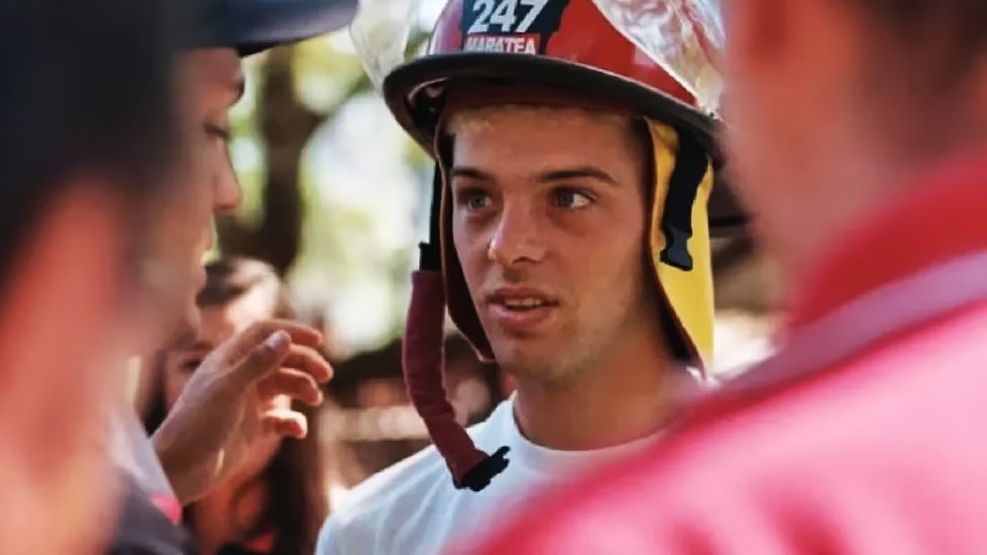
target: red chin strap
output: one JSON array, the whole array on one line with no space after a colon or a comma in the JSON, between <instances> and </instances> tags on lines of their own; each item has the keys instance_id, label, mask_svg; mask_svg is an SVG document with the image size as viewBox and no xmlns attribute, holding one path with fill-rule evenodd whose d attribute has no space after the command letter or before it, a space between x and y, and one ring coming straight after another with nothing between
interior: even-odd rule
<instances>
[{"instance_id":1,"label":"red chin strap","mask_svg":"<svg viewBox=\"0 0 987 555\"><path fill-rule=\"evenodd\" d=\"M435 446L446 462L453 476L453 482L457 489L467 488L475 492L483 490L494 477L505 469L509 461L505 457L510 448L502 446L491 456L478 449L464 428L455 419L455 413L448 399L443 380L444 354L444 325L446 309L446 299L440 245L441 198L444 185L440 169L437 166L434 179L429 242L420 244L420 269L412 275L412 297L408 314L402 355L405 384L414 407L424 421Z\"/></svg>"},{"instance_id":2,"label":"red chin strap","mask_svg":"<svg viewBox=\"0 0 987 555\"><path fill-rule=\"evenodd\" d=\"M460 489L465 488L478 492L485 488L495 476L504 470L509 462L505 457L510 448L501 446L493 455L488 455L477 448L465 430L455 419L454 409L448 401L443 381L443 326L445 315L445 299L443 277L438 271L422 269L415 272L412 279L412 296L403 348L403 363L406 386L415 408L424 421L435 446L445 460L452 474L455 486Z\"/></svg>"}]
</instances>

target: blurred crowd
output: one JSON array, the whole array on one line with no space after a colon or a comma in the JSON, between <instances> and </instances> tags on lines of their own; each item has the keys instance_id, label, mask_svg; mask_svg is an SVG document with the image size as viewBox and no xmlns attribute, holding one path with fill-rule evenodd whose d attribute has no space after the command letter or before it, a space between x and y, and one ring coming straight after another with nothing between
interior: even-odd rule
<instances>
[{"instance_id":1,"label":"blurred crowd","mask_svg":"<svg viewBox=\"0 0 987 555\"><path fill-rule=\"evenodd\" d=\"M0 554L304 554L987 553L987 453L981 440L987 372L987 5L980 0L901 2L877 0L613 0L449 0L426 37L417 28L423 3L417 0L0 0L0 500ZM255 235L282 235L233 252L244 233L226 220L245 200L231 154L231 111L249 90L243 59L345 29L366 72L355 85L373 89L425 161L423 232L410 274L407 319L398 339L365 352L334 352L331 326L301 308L284 275L299 246L299 179L268 199L287 219L266 219ZM267 91L282 111L263 115L272 165L296 169L305 142L284 131L294 125L311 134L316 118L274 88Z\"/></svg>"}]
</instances>

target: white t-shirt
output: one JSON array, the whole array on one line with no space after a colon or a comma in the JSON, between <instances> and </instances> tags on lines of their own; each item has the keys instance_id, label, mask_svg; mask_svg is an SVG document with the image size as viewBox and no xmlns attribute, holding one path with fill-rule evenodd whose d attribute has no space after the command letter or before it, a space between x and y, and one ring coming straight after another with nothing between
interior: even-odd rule
<instances>
[{"instance_id":1,"label":"white t-shirt","mask_svg":"<svg viewBox=\"0 0 987 555\"><path fill-rule=\"evenodd\" d=\"M453 546L459 541L470 538L509 518L514 508L546 486L563 484L576 478L587 469L643 450L653 443L656 436L601 450L585 451L556 451L533 444L520 433L513 414L513 398L501 403L486 421L471 428L469 433L479 448L489 453L505 445L510 447L508 467L480 492L456 489L444 461L434 447L430 447L378 473L353 490L325 523L320 534L317 551L318 555L433 555Z\"/></svg>"},{"instance_id":2,"label":"white t-shirt","mask_svg":"<svg viewBox=\"0 0 987 555\"><path fill-rule=\"evenodd\" d=\"M111 458L118 469L131 476L136 483L147 493L152 496L175 497L174 492L154 449L153 445L134 409L129 406L115 406L109 412L108 447Z\"/></svg>"}]
</instances>

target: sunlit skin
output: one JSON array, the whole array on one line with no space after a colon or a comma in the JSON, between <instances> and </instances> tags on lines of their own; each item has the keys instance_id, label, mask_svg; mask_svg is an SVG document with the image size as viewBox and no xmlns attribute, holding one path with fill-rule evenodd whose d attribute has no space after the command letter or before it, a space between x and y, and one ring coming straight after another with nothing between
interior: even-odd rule
<instances>
[{"instance_id":1,"label":"sunlit skin","mask_svg":"<svg viewBox=\"0 0 987 555\"><path fill-rule=\"evenodd\" d=\"M243 94L244 80L239 57L233 49L218 48L191 51L180 58L179 67L182 89L185 142L186 147L182 161L177 168L174 187L182 189L182 194L173 195L155 213L157 236L167 261L162 267L183 269L188 278L179 277L182 301L186 307L185 321L179 326L176 339L188 340L194 333L198 318L194 303L195 294L204 282L203 257L213 244L214 239L210 223L213 215L232 212L240 203L242 195L228 152L230 135L229 112Z\"/></svg>"},{"instance_id":2,"label":"sunlit skin","mask_svg":"<svg viewBox=\"0 0 987 555\"><path fill-rule=\"evenodd\" d=\"M656 431L663 398L661 382L670 364L659 322L656 287L646 256L647 198L644 183L648 175L643 139L637 135L629 119L568 108L499 107L460 113L453 117L449 130L454 136L453 166L449 171L453 202L453 240L476 309L499 365L515 378L518 388L516 412L524 432L536 442L563 449L581 449L613 444Z\"/></svg>"}]
</instances>

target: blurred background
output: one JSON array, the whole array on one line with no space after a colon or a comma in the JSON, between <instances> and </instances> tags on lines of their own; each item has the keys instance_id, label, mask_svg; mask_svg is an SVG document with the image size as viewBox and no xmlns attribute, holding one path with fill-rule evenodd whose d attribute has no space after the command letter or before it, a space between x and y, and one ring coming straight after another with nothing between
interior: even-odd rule
<instances>
[{"instance_id":1,"label":"blurred background","mask_svg":"<svg viewBox=\"0 0 987 555\"><path fill-rule=\"evenodd\" d=\"M420 449L428 441L423 425L408 402L401 379L400 338L410 292L410 273L417 263L417 242L426 235L432 164L396 124L365 75L346 31L247 59L247 94L233 112L231 154L246 197L239 213L217 221L218 244L214 256L247 256L269 262L289 284L291 297L303 320L325 330L336 375L329 387L329 405L323 414L321 432L330 484L330 503L338 502L352 486L374 472ZM769 265L753 252L749 241L741 239L716 240L714 257L718 308L716 373L724 377L732 376L770 353L778 296ZM463 421L480 421L511 389L494 366L479 364L468 345L450 328L448 347L450 393ZM421 50L443 1L425 0L411 46Z\"/></svg>"}]
</instances>

